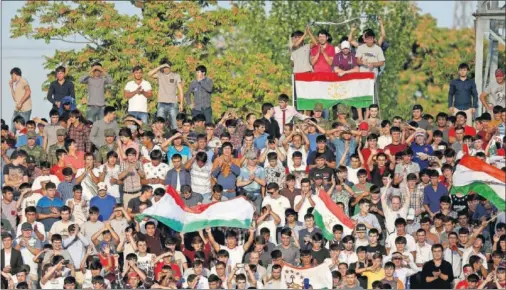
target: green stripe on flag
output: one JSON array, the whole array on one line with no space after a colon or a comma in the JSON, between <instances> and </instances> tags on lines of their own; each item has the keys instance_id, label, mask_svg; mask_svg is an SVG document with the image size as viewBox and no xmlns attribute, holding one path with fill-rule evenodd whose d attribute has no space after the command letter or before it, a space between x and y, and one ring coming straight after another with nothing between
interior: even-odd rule
<instances>
[{"instance_id":1,"label":"green stripe on flag","mask_svg":"<svg viewBox=\"0 0 506 290\"><path fill-rule=\"evenodd\" d=\"M314 210L312 214L313 214L315 222L315 223L321 230L324 237L329 241L333 240L334 238L333 233L327 229L323 220L323 216L316 210Z\"/></svg>"},{"instance_id":2,"label":"green stripe on flag","mask_svg":"<svg viewBox=\"0 0 506 290\"><path fill-rule=\"evenodd\" d=\"M241 228L248 229L252 223L251 219L239 220L235 219L231 220L218 219L210 220L206 220L196 221L184 224L177 220L164 217L156 215L146 215L140 214L135 217L138 221L143 219L145 217L150 217L158 221L179 232L193 232L209 227L226 227Z\"/></svg>"},{"instance_id":3,"label":"green stripe on flag","mask_svg":"<svg viewBox=\"0 0 506 290\"><path fill-rule=\"evenodd\" d=\"M482 196L491 202L495 206L499 209L504 209L506 206L505 200L498 195L493 188L492 188L487 184L483 182L476 181L464 186L457 186L453 185L450 192L452 194L460 193L467 196L470 192L474 192Z\"/></svg>"},{"instance_id":4,"label":"green stripe on flag","mask_svg":"<svg viewBox=\"0 0 506 290\"><path fill-rule=\"evenodd\" d=\"M337 104L341 103L359 108L365 108L373 103L373 96L362 96L339 100L335 99L320 99L304 98L297 95L297 110L313 110L314 104L318 103L322 103L324 107L328 109Z\"/></svg>"}]
</instances>

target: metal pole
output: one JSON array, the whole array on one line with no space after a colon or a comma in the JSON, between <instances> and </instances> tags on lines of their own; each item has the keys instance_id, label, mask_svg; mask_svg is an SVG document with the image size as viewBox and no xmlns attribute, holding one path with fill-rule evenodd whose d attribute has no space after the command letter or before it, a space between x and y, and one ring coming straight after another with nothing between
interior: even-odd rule
<instances>
[{"instance_id":1,"label":"metal pole","mask_svg":"<svg viewBox=\"0 0 506 290\"><path fill-rule=\"evenodd\" d=\"M482 92L483 88L483 42L485 26L484 22L486 21L477 16L476 23L476 31L475 54L476 52L475 59L475 81L479 92ZM478 102L478 109L477 111L481 113L483 109L481 102Z\"/></svg>"}]
</instances>

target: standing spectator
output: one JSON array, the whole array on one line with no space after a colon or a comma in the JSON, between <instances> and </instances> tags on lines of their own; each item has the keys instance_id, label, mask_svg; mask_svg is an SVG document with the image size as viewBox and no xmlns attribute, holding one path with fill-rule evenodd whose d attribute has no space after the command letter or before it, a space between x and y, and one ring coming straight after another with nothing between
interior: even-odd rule
<instances>
[{"instance_id":1,"label":"standing spectator","mask_svg":"<svg viewBox=\"0 0 506 290\"><path fill-rule=\"evenodd\" d=\"M43 139L42 148L49 153L49 149L52 145L57 143L59 140L57 138L58 134L58 130L65 129L60 125L59 114L57 109L52 109L49 113L50 119L49 123L43 121L37 117L33 119L40 124L45 124L44 129L42 135Z\"/></svg>"},{"instance_id":2,"label":"standing spectator","mask_svg":"<svg viewBox=\"0 0 506 290\"><path fill-rule=\"evenodd\" d=\"M115 135L119 131L118 124L115 119L116 119L116 108L112 106L108 106L103 109L102 118L97 120L94 122L89 136L90 140L95 146L99 150L105 143L105 137L106 139L105 132L107 130L113 130Z\"/></svg>"},{"instance_id":3,"label":"standing spectator","mask_svg":"<svg viewBox=\"0 0 506 290\"><path fill-rule=\"evenodd\" d=\"M382 67L385 63L385 59L382 48L375 43L375 33L371 29L367 29L363 35L364 40L364 44L360 45L357 50L356 53L357 62L360 66L360 72L373 72L377 75L379 71L379 67Z\"/></svg>"},{"instance_id":4,"label":"standing spectator","mask_svg":"<svg viewBox=\"0 0 506 290\"><path fill-rule=\"evenodd\" d=\"M18 116L22 116L26 120L30 120L32 108L31 91L30 87L26 79L22 77L22 71L16 67L10 70L11 79L9 82L10 90L15 104L14 108L13 119ZM14 128L14 124L12 121L12 129Z\"/></svg>"},{"instance_id":5,"label":"standing spectator","mask_svg":"<svg viewBox=\"0 0 506 290\"><path fill-rule=\"evenodd\" d=\"M45 188L47 194L38 201L37 206L38 220L43 223L44 227L47 232L51 229L54 223L61 217L60 213L61 209L64 205L64 202L60 198L56 197L56 186L53 182L48 182Z\"/></svg>"},{"instance_id":6,"label":"standing spectator","mask_svg":"<svg viewBox=\"0 0 506 290\"><path fill-rule=\"evenodd\" d=\"M480 100L487 111L492 113L495 106L504 106L506 94L505 90L504 73L502 69L498 68L495 72L495 80L492 80L486 88L480 95ZM485 98L488 96L488 99Z\"/></svg>"},{"instance_id":7,"label":"standing spectator","mask_svg":"<svg viewBox=\"0 0 506 290\"><path fill-rule=\"evenodd\" d=\"M65 78L66 72L66 68L62 66L58 66L55 71L56 75L56 80L50 83L47 95L47 100L53 104L53 109L60 109L61 105L61 102L63 98L68 96L75 99L75 95L74 84L73 82Z\"/></svg>"},{"instance_id":8,"label":"standing spectator","mask_svg":"<svg viewBox=\"0 0 506 290\"><path fill-rule=\"evenodd\" d=\"M84 152L91 152L90 131L91 131L90 127L85 124L80 111L78 110L73 110L70 115L68 126L68 139L74 139L77 151Z\"/></svg>"},{"instance_id":9,"label":"standing spectator","mask_svg":"<svg viewBox=\"0 0 506 290\"><path fill-rule=\"evenodd\" d=\"M16 202L14 199L14 191L12 187L8 186L4 186L2 189L2 199L1 204L2 218L2 222L5 217L9 223L11 228L15 228L16 226L17 209Z\"/></svg>"},{"instance_id":10,"label":"standing spectator","mask_svg":"<svg viewBox=\"0 0 506 290\"><path fill-rule=\"evenodd\" d=\"M310 60L313 67L313 72L332 72L332 65L335 53L335 48L330 43L331 39L329 33L325 30L320 30L318 33L318 44L311 48L311 56Z\"/></svg>"},{"instance_id":11,"label":"standing spectator","mask_svg":"<svg viewBox=\"0 0 506 290\"><path fill-rule=\"evenodd\" d=\"M422 279L423 287L429 289L452 289L452 283L454 279L453 271L452 266L449 262L443 259L443 246L440 244L436 244L432 246L432 253L433 259L430 261L424 264L422 271Z\"/></svg>"},{"instance_id":12,"label":"standing spectator","mask_svg":"<svg viewBox=\"0 0 506 290\"><path fill-rule=\"evenodd\" d=\"M308 118L308 117L298 112L294 106L289 106L288 104L289 98L286 94L282 94L278 96L278 106L274 106L274 118L278 124L280 130L280 134L283 134L285 125L293 122L294 117L299 118L297 119L304 120Z\"/></svg>"},{"instance_id":13,"label":"standing spectator","mask_svg":"<svg viewBox=\"0 0 506 290\"><path fill-rule=\"evenodd\" d=\"M107 190L107 186L103 181L97 184L98 190L98 195L94 196L90 201L90 207L94 206L98 208L100 214L98 218L99 221L105 221L109 220L113 212L116 203L116 199L112 196L108 194Z\"/></svg>"},{"instance_id":14,"label":"standing spectator","mask_svg":"<svg viewBox=\"0 0 506 290\"><path fill-rule=\"evenodd\" d=\"M211 94L213 90L213 81L207 75L207 68L203 65L199 65L196 69L196 80L192 81L185 95L186 103L189 103L192 110L192 118L199 114L203 114L205 117L207 123L213 122L212 121ZM190 96L193 94L193 97Z\"/></svg>"},{"instance_id":15,"label":"standing spectator","mask_svg":"<svg viewBox=\"0 0 506 290\"><path fill-rule=\"evenodd\" d=\"M474 115L478 106L478 95L476 85L474 80L468 78L469 67L467 63L463 63L459 65L458 72L459 78L451 81L450 84L448 96L448 102L449 110L450 114L455 115L460 111L464 111L467 116L467 120L466 122L468 126L472 126L472 122L474 118Z\"/></svg>"},{"instance_id":16,"label":"standing spectator","mask_svg":"<svg viewBox=\"0 0 506 290\"><path fill-rule=\"evenodd\" d=\"M442 196L448 196L448 190L443 184L439 183L439 174L436 170L432 170L429 172L430 176L430 185L427 185L424 190L424 203L423 201L425 211L433 218L436 213L440 210L440 200Z\"/></svg>"},{"instance_id":17,"label":"standing spectator","mask_svg":"<svg viewBox=\"0 0 506 290\"><path fill-rule=\"evenodd\" d=\"M333 71L341 76L349 73L358 72L359 69L355 55L351 50L350 43L346 40L341 43L341 51L334 56L332 65L333 67Z\"/></svg>"},{"instance_id":18,"label":"standing spectator","mask_svg":"<svg viewBox=\"0 0 506 290\"><path fill-rule=\"evenodd\" d=\"M292 33L291 38L291 60L293 68L293 73L297 73L310 72L313 70L312 66L310 62L310 54L311 46L317 45L317 41L314 37L311 31L309 26L307 26L304 32L298 30ZM309 34L311 38L311 44L304 44L305 35Z\"/></svg>"},{"instance_id":19,"label":"standing spectator","mask_svg":"<svg viewBox=\"0 0 506 290\"><path fill-rule=\"evenodd\" d=\"M107 74L107 73L99 62L95 62L88 73L80 77L79 80L80 83L88 85L88 98L82 98L83 103L87 105L87 111L86 120L93 122L98 121L104 117L105 95L105 86L113 83L111 76Z\"/></svg>"},{"instance_id":20,"label":"standing spectator","mask_svg":"<svg viewBox=\"0 0 506 290\"><path fill-rule=\"evenodd\" d=\"M12 248L12 234L4 232L2 234L2 250L0 254L0 260L2 267L2 272L7 273L16 274L20 269L23 264L23 260L22 255L20 251L21 247L16 244ZM28 239L30 239L32 234L30 231L28 238L20 237L24 243ZM38 250L33 248L29 245L25 243L22 244L24 247L25 245L33 250ZM28 225L31 229L32 226Z\"/></svg>"},{"instance_id":21,"label":"standing spectator","mask_svg":"<svg viewBox=\"0 0 506 290\"><path fill-rule=\"evenodd\" d=\"M176 117L178 112L183 112L183 88L181 80L181 76L177 73L172 71L172 64L167 58L161 59L160 66L148 72L148 76L158 80L159 89L158 92L158 96L157 117L161 117L166 120L170 120L170 126L173 130L177 128Z\"/></svg>"},{"instance_id":22,"label":"standing spectator","mask_svg":"<svg viewBox=\"0 0 506 290\"><path fill-rule=\"evenodd\" d=\"M144 123L148 123L148 105L147 107L148 99L152 99L152 89L151 84L147 81L143 79L143 70L140 66L136 66L132 69L134 80L127 83L124 89L124 96L128 101L128 113L136 118L140 119Z\"/></svg>"},{"instance_id":23,"label":"standing spectator","mask_svg":"<svg viewBox=\"0 0 506 290\"><path fill-rule=\"evenodd\" d=\"M276 139L279 139L281 136L280 129L279 125L274 116L275 110L274 111L274 106L270 103L264 103L262 106L262 112L263 116L260 120L264 122L265 126L265 132L271 136ZM264 147L260 148L258 149L264 149L262 148Z\"/></svg>"},{"instance_id":24,"label":"standing spectator","mask_svg":"<svg viewBox=\"0 0 506 290\"><path fill-rule=\"evenodd\" d=\"M191 186L191 176L189 172L183 167L181 154L177 154L172 155L171 159L173 168L168 171L166 175L165 182L166 185L171 185L177 192L181 191L182 186L186 185Z\"/></svg>"},{"instance_id":25,"label":"standing spectator","mask_svg":"<svg viewBox=\"0 0 506 290\"><path fill-rule=\"evenodd\" d=\"M120 168L120 173L117 179L123 183L123 203L126 209L127 208L129 201L141 195L141 186L142 188L141 180L145 175L143 171L141 162L137 160L137 151L132 148L128 148L125 153L127 158L121 163Z\"/></svg>"}]
</instances>

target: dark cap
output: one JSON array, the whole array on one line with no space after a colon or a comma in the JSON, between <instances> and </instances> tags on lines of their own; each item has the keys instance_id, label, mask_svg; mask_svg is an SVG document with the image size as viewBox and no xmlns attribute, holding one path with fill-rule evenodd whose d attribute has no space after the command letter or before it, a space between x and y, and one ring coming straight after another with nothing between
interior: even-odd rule
<instances>
[{"instance_id":1,"label":"dark cap","mask_svg":"<svg viewBox=\"0 0 506 290\"><path fill-rule=\"evenodd\" d=\"M24 222L21 226L21 230L24 231L29 230L33 230L33 228L31 224L27 222Z\"/></svg>"},{"instance_id":2,"label":"dark cap","mask_svg":"<svg viewBox=\"0 0 506 290\"><path fill-rule=\"evenodd\" d=\"M116 135L116 133L114 129L105 129L104 132L104 136L107 137L115 137Z\"/></svg>"},{"instance_id":3,"label":"dark cap","mask_svg":"<svg viewBox=\"0 0 506 290\"><path fill-rule=\"evenodd\" d=\"M37 138L37 134L35 132L31 131L30 132L26 132L28 133L26 134L28 139L35 139Z\"/></svg>"},{"instance_id":4,"label":"dark cap","mask_svg":"<svg viewBox=\"0 0 506 290\"><path fill-rule=\"evenodd\" d=\"M365 224L360 223L356 225L356 232L366 232L367 230L366 226L365 225Z\"/></svg>"},{"instance_id":5,"label":"dark cap","mask_svg":"<svg viewBox=\"0 0 506 290\"><path fill-rule=\"evenodd\" d=\"M66 130L62 128L63 129L57 129L56 134L57 132L57 136L65 136L66 134Z\"/></svg>"},{"instance_id":6,"label":"dark cap","mask_svg":"<svg viewBox=\"0 0 506 290\"><path fill-rule=\"evenodd\" d=\"M423 111L423 107L421 105L417 104L413 106L412 110L418 110Z\"/></svg>"},{"instance_id":7,"label":"dark cap","mask_svg":"<svg viewBox=\"0 0 506 290\"><path fill-rule=\"evenodd\" d=\"M314 176L315 181L317 179L323 179L323 173L315 173Z\"/></svg>"}]
</instances>

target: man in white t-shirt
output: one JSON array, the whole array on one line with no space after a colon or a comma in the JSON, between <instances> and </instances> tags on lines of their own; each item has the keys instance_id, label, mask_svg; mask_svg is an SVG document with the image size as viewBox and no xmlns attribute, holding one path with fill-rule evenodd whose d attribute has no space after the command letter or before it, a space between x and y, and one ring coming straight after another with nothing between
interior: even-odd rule
<instances>
[{"instance_id":1,"label":"man in white t-shirt","mask_svg":"<svg viewBox=\"0 0 506 290\"><path fill-rule=\"evenodd\" d=\"M286 197L279 194L279 185L276 183L269 183L267 186L267 191L268 195L266 195L262 203L262 207L269 205L274 213L281 217L285 216L286 209L291 208L290 201ZM284 226L285 222L285 218L282 218L279 226Z\"/></svg>"},{"instance_id":2,"label":"man in white t-shirt","mask_svg":"<svg viewBox=\"0 0 506 290\"><path fill-rule=\"evenodd\" d=\"M74 222L70 221L71 215L71 211L69 207L67 206L63 206L60 212L61 216L61 220L55 222L52 226L48 234L48 240L51 240L51 236L55 234L61 234L63 240L69 237L69 233L68 228L70 225L74 224Z\"/></svg>"},{"instance_id":3,"label":"man in white t-shirt","mask_svg":"<svg viewBox=\"0 0 506 290\"><path fill-rule=\"evenodd\" d=\"M32 206L28 206L24 211L25 214L22 219L19 225L17 226L16 237L20 237L22 234L22 225L23 223L27 223L31 225L32 227L32 237L37 239L41 242L44 242L46 239L46 233L44 225L40 222L36 221L37 214L36 207Z\"/></svg>"},{"instance_id":4,"label":"man in white t-shirt","mask_svg":"<svg viewBox=\"0 0 506 290\"><path fill-rule=\"evenodd\" d=\"M124 89L124 96L128 101L128 114L140 119L144 123L148 123L148 109L147 104L149 99L153 97L151 84L147 81L143 79L143 71L140 66L136 66L132 69L134 80L127 83Z\"/></svg>"},{"instance_id":5,"label":"man in white t-shirt","mask_svg":"<svg viewBox=\"0 0 506 290\"><path fill-rule=\"evenodd\" d=\"M20 217L20 223L22 223L26 221L26 211L25 213L26 208L31 207L36 207L39 200L43 197L40 193L36 193L31 190L29 189L31 188L23 188L25 189L21 189L21 194L17 202L17 210L18 214Z\"/></svg>"},{"instance_id":6,"label":"man in white t-shirt","mask_svg":"<svg viewBox=\"0 0 506 290\"><path fill-rule=\"evenodd\" d=\"M298 214L298 221L304 223L304 217L307 213L308 208L316 206L314 200L313 202L313 197L316 197L312 193L310 180L307 178L301 179L301 194L294 197L294 209Z\"/></svg>"},{"instance_id":7,"label":"man in white t-shirt","mask_svg":"<svg viewBox=\"0 0 506 290\"><path fill-rule=\"evenodd\" d=\"M230 257L231 265L234 265L242 263L243 258L245 251L249 249L252 244L254 240L255 232L254 228L249 228L249 235L248 239L243 246L239 246L237 242L238 242L237 233L234 231L230 231L226 233L226 241L225 239L226 246L219 245L215 240L210 228L206 228L209 237L209 241L216 252L220 250L224 250L228 251Z\"/></svg>"},{"instance_id":8,"label":"man in white t-shirt","mask_svg":"<svg viewBox=\"0 0 506 290\"><path fill-rule=\"evenodd\" d=\"M170 169L166 163L162 163L162 155L163 155L161 150L153 150L150 155L151 162L144 164L144 169L145 177L149 184L153 189L161 188L165 189L165 180L167 173Z\"/></svg>"},{"instance_id":9,"label":"man in white t-shirt","mask_svg":"<svg viewBox=\"0 0 506 290\"><path fill-rule=\"evenodd\" d=\"M376 75L378 72L378 68L383 66L385 63L385 58L382 49L378 45L374 43L375 39L375 33L369 29L364 32L363 38L365 43L359 46L356 52L357 61L360 66L360 72L374 72Z\"/></svg>"},{"instance_id":10,"label":"man in white t-shirt","mask_svg":"<svg viewBox=\"0 0 506 290\"><path fill-rule=\"evenodd\" d=\"M36 192L41 190L44 183L50 182L55 183L58 188L60 181L56 175L54 175L50 174L50 164L47 162L43 161L40 166L42 174L36 178L35 179L32 184L32 191Z\"/></svg>"}]
</instances>

